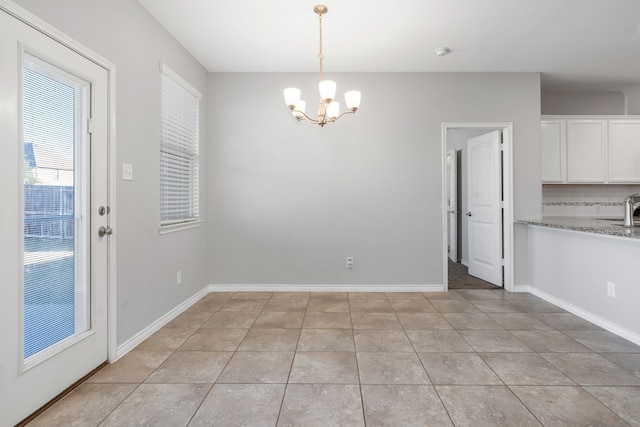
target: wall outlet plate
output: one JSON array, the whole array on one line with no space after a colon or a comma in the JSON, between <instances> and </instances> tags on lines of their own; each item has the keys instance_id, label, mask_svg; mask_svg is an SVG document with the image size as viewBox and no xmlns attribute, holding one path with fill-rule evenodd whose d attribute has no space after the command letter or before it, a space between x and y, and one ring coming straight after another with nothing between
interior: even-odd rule
<instances>
[{"instance_id":1,"label":"wall outlet plate","mask_svg":"<svg viewBox=\"0 0 640 427\"><path fill-rule=\"evenodd\" d=\"M122 163L122 180L131 181L133 180L133 168L132 164L124 163Z\"/></svg>"},{"instance_id":2,"label":"wall outlet plate","mask_svg":"<svg viewBox=\"0 0 640 427\"><path fill-rule=\"evenodd\" d=\"M346 257L346 268L353 268L354 262L354 258L352 257Z\"/></svg>"},{"instance_id":3,"label":"wall outlet plate","mask_svg":"<svg viewBox=\"0 0 640 427\"><path fill-rule=\"evenodd\" d=\"M615 298L616 294L615 293L615 283L609 282L607 282L607 295Z\"/></svg>"}]
</instances>

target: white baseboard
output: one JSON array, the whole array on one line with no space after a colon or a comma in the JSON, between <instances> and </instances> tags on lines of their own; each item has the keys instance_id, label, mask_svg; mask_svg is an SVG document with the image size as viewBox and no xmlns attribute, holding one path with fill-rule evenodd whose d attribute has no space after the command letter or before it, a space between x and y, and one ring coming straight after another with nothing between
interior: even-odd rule
<instances>
[{"instance_id":1,"label":"white baseboard","mask_svg":"<svg viewBox=\"0 0 640 427\"><path fill-rule=\"evenodd\" d=\"M529 287L529 292L534 295L548 302L566 310L575 315L596 325L637 345L640 345L640 335L583 309L561 299L533 287Z\"/></svg>"},{"instance_id":2,"label":"white baseboard","mask_svg":"<svg viewBox=\"0 0 640 427\"><path fill-rule=\"evenodd\" d=\"M196 294L179 305L141 331L116 348L116 359L109 361L112 363L121 358L172 320L193 305L208 293L213 292L267 291L272 292L280 291L299 292L440 292L444 290L444 286L440 284L430 285L423 284L419 285L325 285L290 284L284 285L262 284L213 284L207 286Z\"/></svg>"},{"instance_id":3,"label":"white baseboard","mask_svg":"<svg viewBox=\"0 0 640 427\"><path fill-rule=\"evenodd\" d=\"M444 291L444 285L440 284L421 284L393 285L389 284L367 285L339 284L239 284L211 284L208 288L210 292L239 292L243 291L292 292L440 292Z\"/></svg>"},{"instance_id":4,"label":"white baseboard","mask_svg":"<svg viewBox=\"0 0 640 427\"><path fill-rule=\"evenodd\" d=\"M463 265L467 267L468 267L468 261L464 259L462 259L461 258L460 263Z\"/></svg>"},{"instance_id":5,"label":"white baseboard","mask_svg":"<svg viewBox=\"0 0 640 427\"><path fill-rule=\"evenodd\" d=\"M202 290L179 305L138 333L124 343L117 347L116 354L116 359L109 361L112 363L121 358L134 348L190 307L210 292L209 286L205 286Z\"/></svg>"},{"instance_id":6,"label":"white baseboard","mask_svg":"<svg viewBox=\"0 0 640 427\"><path fill-rule=\"evenodd\" d=\"M521 293L532 293L531 291L531 287L528 285L515 285L512 291L512 292Z\"/></svg>"}]
</instances>

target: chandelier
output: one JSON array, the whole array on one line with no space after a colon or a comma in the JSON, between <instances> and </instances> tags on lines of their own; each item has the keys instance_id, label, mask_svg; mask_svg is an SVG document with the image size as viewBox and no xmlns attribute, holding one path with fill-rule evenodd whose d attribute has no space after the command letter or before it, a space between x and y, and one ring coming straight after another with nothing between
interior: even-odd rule
<instances>
[{"instance_id":1,"label":"chandelier","mask_svg":"<svg viewBox=\"0 0 640 427\"><path fill-rule=\"evenodd\" d=\"M301 93L300 89L294 88L288 88L284 89L284 96L286 105L291 111L294 117L299 121L304 119L311 123L319 125L322 127L328 123L334 122L344 115L350 113L355 113L359 106L361 97L360 91L349 91L345 93L345 100L347 107L347 111L340 113L340 107L339 102L334 101L336 90L336 85L335 81L327 80L323 80L323 66L322 29L322 16L328 12L328 8L323 5L316 5L313 10L319 16L319 68L320 80L319 85L320 99L317 119L309 117L305 112L306 102L300 99Z\"/></svg>"}]
</instances>

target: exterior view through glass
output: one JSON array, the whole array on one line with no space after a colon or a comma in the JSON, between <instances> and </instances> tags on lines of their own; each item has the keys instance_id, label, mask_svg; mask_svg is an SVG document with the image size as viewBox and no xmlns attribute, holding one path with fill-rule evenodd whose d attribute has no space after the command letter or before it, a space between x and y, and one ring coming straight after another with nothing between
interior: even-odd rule
<instances>
[{"instance_id":1,"label":"exterior view through glass","mask_svg":"<svg viewBox=\"0 0 640 427\"><path fill-rule=\"evenodd\" d=\"M86 205L89 201L88 151L86 147L86 84L65 72L36 58L27 56L23 62L23 115L24 173L23 179L24 199L24 243L23 320L24 360L66 339L90 329L88 242L88 213Z\"/></svg>"}]
</instances>

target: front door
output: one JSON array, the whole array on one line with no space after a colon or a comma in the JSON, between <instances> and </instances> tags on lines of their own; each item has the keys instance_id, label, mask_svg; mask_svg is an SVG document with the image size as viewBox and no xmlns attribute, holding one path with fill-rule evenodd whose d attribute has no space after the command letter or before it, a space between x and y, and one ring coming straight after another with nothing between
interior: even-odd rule
<instances>
[{"instance_id":1,"label":"front door","mask_svg":"<svg viewBox=\"0 0 640 427\"><path fill-rule=\"evenodd\" d=\"M4 279L0 288L0 425L13 425L26 417L108 359L107 339L108 227L107 70L6 13L0 10L0 94L2 153L0 157L0 184L3 205L0 223L0 254Z\"/></svg>"},{"instance_id":2,"label":"front door","mask_svg":"<svg viewBox=\"0 0 640 427\"><path fill-rule=\"evenodd\" d=\"M468 184L467 188L468 210L466 214L468 218L468 240L469 274L499 286L503 286L502 261L502 211L501 207L502 195L501 136L501 131L494 131L467 141L468 165Z\"/></svg>"}]
</instances>

